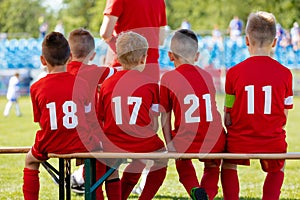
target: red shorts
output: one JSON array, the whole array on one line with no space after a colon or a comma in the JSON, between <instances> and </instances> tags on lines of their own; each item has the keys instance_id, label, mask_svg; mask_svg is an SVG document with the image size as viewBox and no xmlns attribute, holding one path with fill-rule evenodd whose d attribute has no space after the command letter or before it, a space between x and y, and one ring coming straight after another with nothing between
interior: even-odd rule
<instances>
[{"instance_id":1,"label":"red shorts","mask_svg":"<svg viewBox=\"0 0 300 200\"><path fill-rule=\"evenodd\" d=\"M286 153L287 148L287 144L284 138L275 138L268 140L264 140L258 137L257 138L253 137L242 137L239 135L229 135L228 133L226 144L226 152L231 153ZM261 159L260 161L263 171L268 172L275 172L281 170L284 166L286 160L278 159ZM234 164L250 166L250 160L246 159L230 159L224 161Z\"/></svg>"},{"instance_id":2,"label":"red shorts","mask_svg":"<svg viewBox=\"0 0 300 200\"><path fill-rule=\"evenodd\" d=\"M173 133L173 138L172 140L175 148L177 152L182 153L220 153L225 151L225 142L226 140L225 131L223 130L218 134L213 135L213 137L209 136L205 136L203 139L201 136L191 136L188 134L180 134Z\"/></svg>"},{"instance_id":3,"label":"red shorts","mask_svg":"<svg viewBox=\"0 0 300 200\"><path fill-rule=\"evenodd\" d=\"M35 158L42 161L49 159L48 154L49 153L66 154L80 152L88 152L88 148L87 147L78 135L78 133L76 132L69 132L63 133L58 136L59 135L51 135L51 133L47 134L41 131L38 131L36 135L35 142L31 150L32 153ZM95 144L96 146L96 142L95 140ZM99 146L100 142L98 145Z\"/></svg>"},{"instance_id":4,"label":"red shorts","mask_svg":"<svg viewBox=\"0 0 300 200\"><path fill-rule=\"evenodd\" d=\"M148 138L142 138L128 137L128 141L120 141L115 138L117 137L110 137L106 135L108 137L104 137L102 138L103 144L103 151L108 152L125 152L142 153L151 152L164 151L166 150L163 141L156 135L153 136Z\"/></svg>"},{"instance_id":5,"label":"red shorts","mask_svg":"<svg viewBox=\"0 0 300 200\"><path fill-rule=\"evenodd\" d=\"M260 159L260 163L263 170L263 171L268 172L275 172L279 171L283 168L285 164L285 160L278 159L274 160L268 159ZM245 165L250 166L250 160L248 159L227 159L223 161L233 164L241 165Z\"/></svg>"}]
</instances>

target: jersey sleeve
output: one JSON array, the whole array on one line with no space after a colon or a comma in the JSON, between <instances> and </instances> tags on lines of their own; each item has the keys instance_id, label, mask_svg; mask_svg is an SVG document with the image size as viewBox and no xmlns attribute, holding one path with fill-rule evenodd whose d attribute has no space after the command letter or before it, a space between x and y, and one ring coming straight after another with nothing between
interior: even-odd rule
<instances>
[{"instance_id":1,"label":"jersey sleeve","mask_svg":"<svg viewBox=\"0 0 300 200\"><path fill-rule=\"evenodd\" d=\"M98 84L102 84L104 80L105 80L110 77L114 74L115 74L117 70L115 68L111 67L101 67L99 68L103 70L103 73L100 74L102 74L99 80Z\"/></svg>"},{"instance_id":2,"label":"jersey sleeve","mask_svg":"<svg viewBox=\"0 0 300 200\"><path fill-rule=\"evenodd\" d=\"M293 91L292 87L293 88L292 84L293 80L292 75L290 72L289 75L288 79L286 92L284 104L285 109L292 109L293 107Z\"/></svg>"},{"instance_id":3,"label":"jersey sleeve","mask_svg":"<svg viewBox=\"0 0 300 200\"><path fill-rule=\"evenodd\" d=\"M34 122L39 122L41 117L41 111L38 105L38 101L36 97L36 91L34 85L33 85L30 90L31 100L32 103L33 113Z\"/></svg>"},{"instance_id":4,"label":"jersey sleeve","mask_svg":"<svg viewBox=\"0 0 300 200\"><path fill-rule=\"evenodd\" d=\"M171 111L172 107L172 102L168 99L170 99L170 91L166 85L167 83L166 78L163 76L161 80L160 89L160 96L159 98L160 102L160 106L159 108L160 112L166 112L166 113Z\"/></svg>"},{"instance_id":5,"label":"jersey sleeve","mask_svg":"<svg viewBox=\"0 0 300 200\"><path fill-rule=\"evenodd\" d=\"M107 0L106 6L104 11L104 15L110 15L118 17L122 14L123 10L123 0Z\"/></svg>"}]
</instances>

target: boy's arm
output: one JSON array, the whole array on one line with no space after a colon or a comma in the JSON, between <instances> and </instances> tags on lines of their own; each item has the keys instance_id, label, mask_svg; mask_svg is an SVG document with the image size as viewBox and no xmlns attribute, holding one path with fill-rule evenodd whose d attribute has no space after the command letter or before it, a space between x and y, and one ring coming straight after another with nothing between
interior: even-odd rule
<instances>
[{"instance_id":1,"label":"boy's arm","mask_svg":"<svg viewBox=\"0 0 300 200\"><path fill-rule=\"evenodd\" d=\"M288 117L288 113L289 109L284 109L284 112L287 119ZM285 125L282 127L285 128Z\"/></svg>"},{"instance_id":2,"label":"boy's arm","mask_svg":"<svg viewBox=\"0 0 300 200\"><path fill-rule=\"evenodd\" d=\"M224 115L224 123L226 127L233 125L232 124L230 113L231 112L225 112Z\"/></svg>"},{"instance_id":3,"label":"boy's arm","mask_svg":"<svg viewBox=\"0 0 300 200\"><path fill-rule=\"evenodd\" d=\"M156 132L157 132L159 127L158 120L158 116L153 116L152 119L153 126L152 129Z\"/></svg>"},{"instance_id":4,"label":"boy's arm","mask_svg":"<svg viewBox=\"0 0 300 200\"><path fill-rule=\"evenodd\" d=\"M164 137L166 142L167 148L169 152L176 152L176 150L174 146L172 141L171 126L171 112L166 112L168 113L162 112L161 115L161 123Z\"/></svg>"}]
</instances>

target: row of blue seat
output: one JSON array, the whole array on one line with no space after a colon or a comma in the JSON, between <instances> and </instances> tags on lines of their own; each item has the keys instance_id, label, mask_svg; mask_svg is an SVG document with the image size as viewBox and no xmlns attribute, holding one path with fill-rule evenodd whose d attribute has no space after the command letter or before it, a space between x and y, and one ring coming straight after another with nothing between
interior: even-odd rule
<instances>
[{"instance_id":1,"label":"row of blue seat","mask_svg":"<svg viewBox=\"0 0 300 200\"><path fill-rule=\"evenodd\" d=\"M249 55L243 36L234 42L229 38L226 37L221 41L215 43L211 36L199 37L199 44L200 58L197 64L204 67L209 65L218 68L224 67L229 68L247 58ZM39 58L41 54L41 46L42 40L31 38L29 39L22 39L0 40L0 69L16 69L25 68L36 69L40 68L40 62ZM274 50L274 58L283 64L290 68L300 68L300 50L294 51L291 46L285 47L277 46ZM167 38L164 45L159 48L160 54L159 62L162 68L172 68L173 64L169 60L167 53L169 49L169 44L170 38ZM98 64L101 62L100 58L106 54L107 46L101 38L95 38L97 56L94 63Z\"/></svg>"}]
</instances>

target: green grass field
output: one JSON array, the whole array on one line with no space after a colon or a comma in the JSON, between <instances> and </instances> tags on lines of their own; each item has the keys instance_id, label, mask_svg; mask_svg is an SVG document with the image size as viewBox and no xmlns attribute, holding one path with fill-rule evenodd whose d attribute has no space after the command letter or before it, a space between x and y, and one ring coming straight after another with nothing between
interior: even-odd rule
<instances>
[{"instance_id":1,"label":"green grass field","mask_svg":"<svg viewBox=\"0 0 300 200\"><path fill-rule=\"evenodd\" d=\"M20 102L23 117L16 117L13 109L9 117L4 118L2 114L6 101L4 97L0 97L0 146L31 146L34 141L34 136L38 126L33 123L30 98L26 97L21 97ZM24 161L25 155L0 155L0 200L5 199L15 199L13 200L23 199L22 193L23 175L22 171L24 166ZM250 167L239 167L239 173L241 193L241 199L256 200L261 199L261 194L262 186L265 175L260 168L259 162L252 159ZM281 195L281 199L287 200L288 199L293 200L300 199L300 178L299 174L300 164L300 160L290 160L286 162L285 179ZM163 185L158 192L155 199L190 199L179 182L177 173L174 167L174 161L170 160L166 179ZM298 109L300 106L300 97L295 97L295 108L290 112L287 127L287 140L289 144L289 152L300 152L300 135L298 132L300 129L300 113ZM40 172L40 181L41 185L40 194L40 199L47 200L58 199L58 186L54 184L51 178L45 170L41 167ZM198 161L194 161L200 179L202 174L203 166ZM218 96L219 110L222 110L223 95ZM83 196L72 194L72 199L79 200L84 199ZM220 187L217 199L222 199L222 192ZM49 162L55 165L57 160L53 159ZM130 199L137 199L137 196L132 195Z\"/></svg>"}]
</instances>

